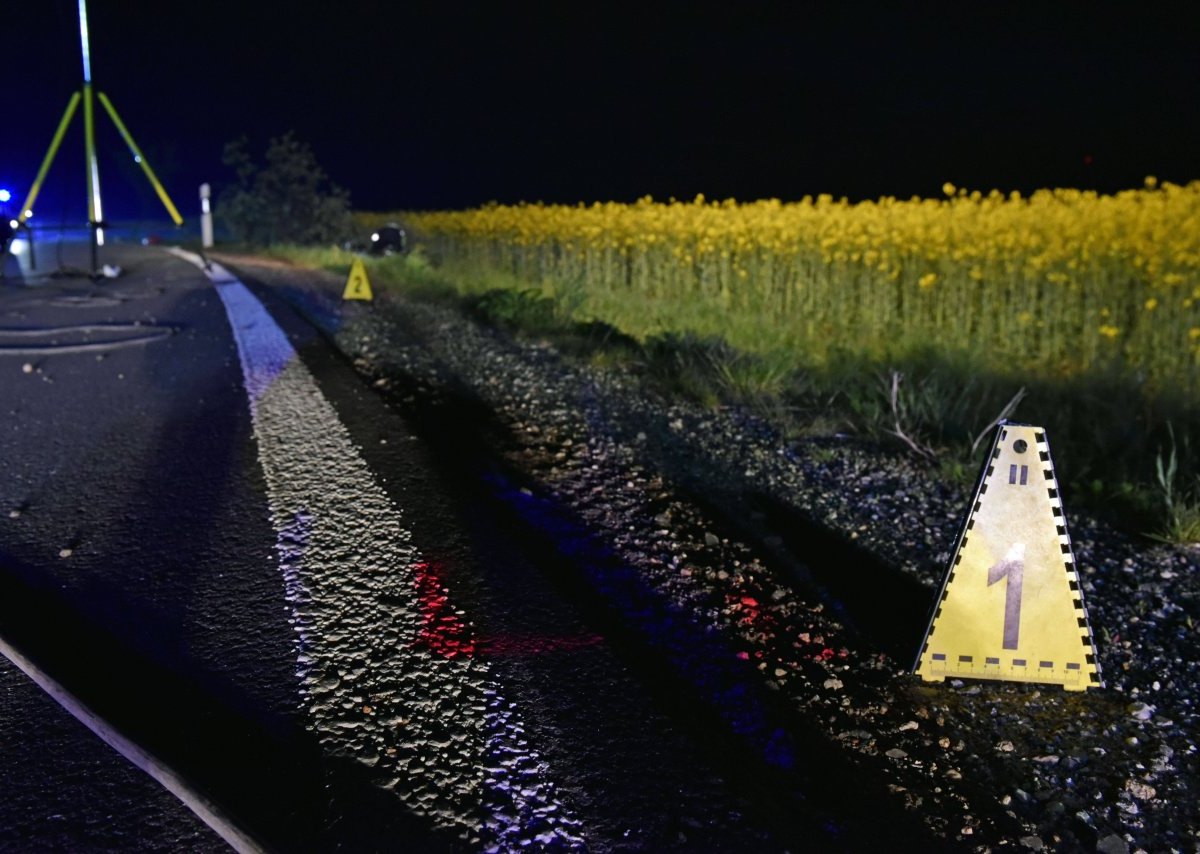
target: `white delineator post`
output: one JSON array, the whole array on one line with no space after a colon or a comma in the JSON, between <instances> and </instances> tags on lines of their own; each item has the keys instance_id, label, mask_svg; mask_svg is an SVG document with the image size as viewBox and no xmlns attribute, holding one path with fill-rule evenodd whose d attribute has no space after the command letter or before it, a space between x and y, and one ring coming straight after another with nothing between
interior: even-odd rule
<instances>
[{"instance_id":1,"label":"white delineator post","mask_svg":"<svg viewBox=\"0 0 1200 854\"><path fill-rule=\"evenodd\" d=\"M202 247L210 248L214 245L213 236L213 227L211 205L211 186L207 183L202 183L199 189L201 208L201 231Z\"/></svg>"}]
</instances>

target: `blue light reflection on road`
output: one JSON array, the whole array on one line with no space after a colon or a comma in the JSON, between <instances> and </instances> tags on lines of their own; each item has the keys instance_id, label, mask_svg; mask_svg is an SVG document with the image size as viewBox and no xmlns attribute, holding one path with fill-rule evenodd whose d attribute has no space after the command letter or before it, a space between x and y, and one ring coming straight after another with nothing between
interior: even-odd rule
<instances>
[{"instance_id":1,"label":"blue light reflection on road","mask_svg":"<svg viewBox=\"0 0 1200 854\"><path fill-rule=\"evenodd\" d=\"M527 523L552 539L558 551L582 570L588 582L654 652L665 657L673 671L695 687L697 694L720 716L724 723L771 767L785 772L798 768L796 749L788 732L772 723L770 714L759 696L758 677L752 665L738 658L736 649L711 629L701 625L647 582L638 570L621 560L609 547L601 543L580 524L565 517L564 513L552 502L528 493L498 474L489 477L495 493Z\"/></svg>"}]
</instances>

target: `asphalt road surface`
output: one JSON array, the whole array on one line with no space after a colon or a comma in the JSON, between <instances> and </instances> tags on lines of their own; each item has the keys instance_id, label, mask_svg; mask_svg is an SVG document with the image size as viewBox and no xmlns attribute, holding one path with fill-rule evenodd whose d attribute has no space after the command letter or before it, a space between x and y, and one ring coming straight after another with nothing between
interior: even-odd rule
<instances>
[{"instance_id":1,"label":"asphalt road surface","mask_svg":"<svg viewBox=\"0 0 1200 854\"><path fill-rule=\"evenodd\" d=\"M155 247L105 246L102 261L122 268L116 278L11 274L0 285L0 641L13 664L0 659L0 850L209 850L223 847L280 850L778 850L841 845L819 811L783 810L754 763L712 739L712 727L672 693L670 678L645 665L563 576L564 555L529 539L518 513L497 510L495 477L474 449L421 441L413 425L383 403L313 329L267 291L241 283L221 267ZM88 264L87 245L72 242L39 259L54 269Z\"/></svg>"}]
</instances>

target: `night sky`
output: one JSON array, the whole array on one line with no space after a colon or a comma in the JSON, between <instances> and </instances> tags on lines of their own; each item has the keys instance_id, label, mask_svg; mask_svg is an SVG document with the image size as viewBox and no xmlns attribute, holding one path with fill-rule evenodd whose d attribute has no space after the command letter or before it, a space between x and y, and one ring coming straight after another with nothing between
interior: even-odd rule
<instances>
[{"instance_id":1,"label":"night sky","mask_svg":"<svg viewBox=\"0 0 1200 854\"><path fill-rule=\"evenodd\" d=\"M449 3L293 3L92 0L89 7L94 85L111 99L185 215L193 218L200 181L221 185L233 177L220 162L223 144L245 133L260 153L269 137L291 130L313 146L319 161L360 209L457 208L486 202L632 200L642 195L794 199L823 192L857 198L938 194L943 181L980 190L1072 186L1111 190L1140 185L1145 174L1183 183L1200 177L1200 29L1179 11L1149 3L801 4ZM7 85L0 148L0 183L23 198L81 70L76 0L6 4L3 26ZM102 187L109 218L158 216L160 208L104 115L98 115ZM81 120L77 119L36 209L42 224L85 217Z\"/></svg>"}]
</instances>

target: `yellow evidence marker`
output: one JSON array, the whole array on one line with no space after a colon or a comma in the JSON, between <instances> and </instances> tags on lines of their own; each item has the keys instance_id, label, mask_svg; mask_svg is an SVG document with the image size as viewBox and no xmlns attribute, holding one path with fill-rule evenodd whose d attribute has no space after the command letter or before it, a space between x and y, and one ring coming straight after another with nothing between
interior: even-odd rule
<instances>
[{"instance_id":1,"label":"yellow evidence marker","mask_svg":"<svg viewBox=\"0 0 1200 854\"><path fill-rule=\"evenodd\" d=\"M360 258L355 258L352 264L343 294L343 300L373 300L373 294L363 262Z\"/></svg>"},{"instance_id":2,"label":"yellow evidence marker","mask_svg":"<svg viewBox=\"0 0 1200 854\"><path fill-rule=\"evenodd\" d=\"M1047 440L1044 429L1002 420L948 569L914 671L925 681L943 681L946 677L985 679L1058 684L1073 692L1103 685Z\"/></svg>"}]
</instances>

